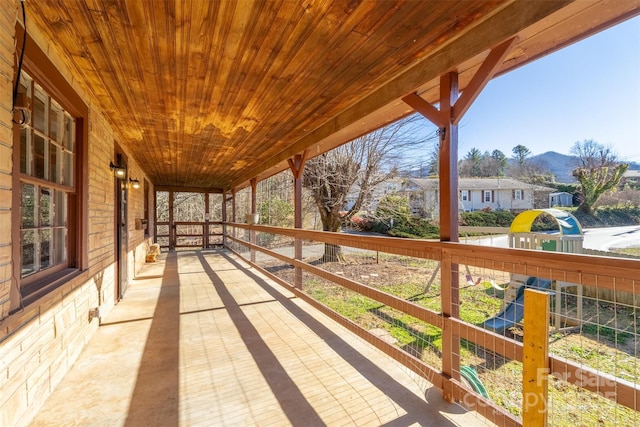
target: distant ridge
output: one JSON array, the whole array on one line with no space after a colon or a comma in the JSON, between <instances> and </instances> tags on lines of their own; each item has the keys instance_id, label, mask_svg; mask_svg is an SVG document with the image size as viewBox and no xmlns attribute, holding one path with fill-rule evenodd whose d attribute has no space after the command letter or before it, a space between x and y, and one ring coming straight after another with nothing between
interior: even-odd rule
<instances>
[{"instance_id":1,"label":"distant ridge","mask_svg":"<svg viewBox=\"0 0 640 427\"><path fill-rule=\"evenodd\" d=\"M576 179L572 175L572 170L577 166L577 157L575 156L566 155L551 151L536 155L529 158L530 161L541 166L545 169L550 170L554 175L558 183L575 183ZM629 162L631 170L640 170L640 163L634 162Z\"/></svg>"}]
</instances>

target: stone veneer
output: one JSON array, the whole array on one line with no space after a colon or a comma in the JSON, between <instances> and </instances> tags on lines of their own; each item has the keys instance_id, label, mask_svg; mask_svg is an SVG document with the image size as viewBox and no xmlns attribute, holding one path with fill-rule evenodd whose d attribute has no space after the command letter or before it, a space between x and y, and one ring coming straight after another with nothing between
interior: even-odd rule
<instances>
[{"instance_id":1,"label":"stone veneer","mask_svg":"<svg viewBox=\"0 0 640 427\"><path fill-rule=\"evenodd\" d=\"M12 274L12 244L20 244L11 240L11 223L12 209L20 208L12 205L12 94L16 56L15 27L17 18L22 16L19 0L5 0L0 3L0 426L26 426L52 391L71 367L98 327L98 319L89 320L89 310L98 306L99 294L102 313L108 313L115 303L114 290L115 255L114 178L108 166L114 155L114 142L119 139L92 100L76 83L62 63L55 55L48 40L28 21L28 31L89 107L88 174L88 211L87 248L88 268L72 279L33 303L10 315L9 293L12 286L17 286ZM142 218L144 213L143 189L129 191L129 278L144 264L149 240L144 238L143 230L135 230L135 218ZM133 159L129 159L130 174L142 182L145 176ZM153 188L148 193L153 196Z\"/></svg>"}]
</instances>

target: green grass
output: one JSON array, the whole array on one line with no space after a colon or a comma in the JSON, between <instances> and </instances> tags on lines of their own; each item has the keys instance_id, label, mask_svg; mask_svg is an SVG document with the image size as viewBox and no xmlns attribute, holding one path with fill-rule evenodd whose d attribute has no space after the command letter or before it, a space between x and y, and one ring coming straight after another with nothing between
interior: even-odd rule
<instances>
[{"instance_id":1,"label":"green grass","mask_svg":"<svg viewBox=\"0 0 640 427\"><path fill-rule=\"evenodd\" d=\"M584 333L607 338L611 342L616 344L625 345L629 339L630 339L634 336L630 333L622 331L617 331L616 329L606 326L589 323L582 325L582 332Z\"/></svg>"},{"instance_id":2,"label":"green grass","mask_svg":"<svg viewBox=\"0 0 640 427\"><path fill-rule=\"evenodd\" d=\"M629 248L616 248L612 249L613 252L621 254L629 255L637 257L640 257L640 247L631 247Z\"/></svg>"}]
</instances>

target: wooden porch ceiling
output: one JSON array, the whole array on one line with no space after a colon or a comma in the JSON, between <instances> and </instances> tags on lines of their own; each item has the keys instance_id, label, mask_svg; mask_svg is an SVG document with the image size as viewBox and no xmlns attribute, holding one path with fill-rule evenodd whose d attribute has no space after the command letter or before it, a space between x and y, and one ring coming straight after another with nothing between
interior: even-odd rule
<instances>
[{"instance_id":1,"label":"wooden porch ceiling","mask_svg":"<svg viewBox=\"0 0 640 427\"><path fill-rule=\"evenodd\" d=\"M492 47L517 34L518 40L497 72L503 73L611 25L640 13L640 0L600 1L531 1L497 0L475 1L270 0L262 1L147 0L43 0L26 2L27 31L41 31L78 82L104 112L119 136L118 142L130 152L156 186L226 189L243 185L252 177L260 178L286 167L286 159L309 148L311 157L412 112L400 98L415 91L431 103L437 100L439 75L457 69L462 90Z\"/></svg>"}]
</instances>

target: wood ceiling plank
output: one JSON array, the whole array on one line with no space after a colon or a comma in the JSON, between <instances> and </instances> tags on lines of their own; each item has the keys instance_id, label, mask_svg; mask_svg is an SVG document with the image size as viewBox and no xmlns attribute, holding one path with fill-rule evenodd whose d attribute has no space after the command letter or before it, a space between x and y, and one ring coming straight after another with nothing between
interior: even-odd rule
<instances>
[{"instance_id":1,"label":"wood ceiling plank","mask_svg":"<svg viewBox=\"0 0 640 427\"><path fill-rule=\"evenodd\" d=\"M128 150L155 184L228 188L277 165L305 148L312 147L311 155L407 113L407 107L397 100L418 88L431 103L438 92L431 82L444 72L461 66L461 86L466 84L489 48L520 31L526 36L500 68L500 72L574 39L577 34L613 19L626 8L637 14L640 1L612 2L486 0L482 2L373 1L323 0L303 3L285 0L246 1L158 0L81 0L65 2L43 1L25 3L31 21L47 37L84 92L91 96ZM565 7L564 15L545 16ZM377 115L381 110L395 116Z\"/></svg>"},{"instance_id":2,"label":"wood ceiling plank","mask_svg":"<svg viewBox=\"0 0 640 427\"><path fill-rule=\"evenodd\" d=\"M412 67L360 101L347 108L340 114L313 131L306 134L301 140L290 144L286 150L262 163L261 167L250 170L241 178L233 182L231 186L239 186L265 169L273 167L305 149L310 149L311 157L319 152L313 146L343 128L375 112L394 100L409 93L415 88L438 77L443 71L450 69L494 45L561 8L566 2L515 2L474 27L474 31L463 34L444 48ZM324 146L320 152L328 148Z\"/></svg>"}]
</instances>

